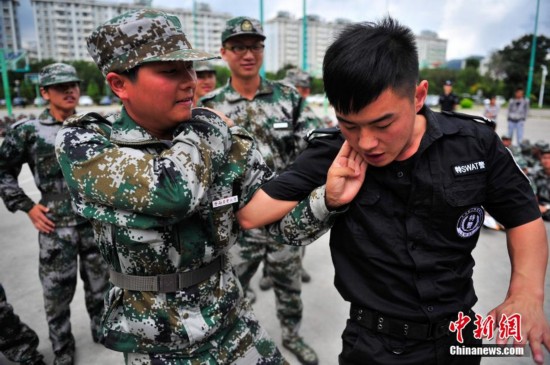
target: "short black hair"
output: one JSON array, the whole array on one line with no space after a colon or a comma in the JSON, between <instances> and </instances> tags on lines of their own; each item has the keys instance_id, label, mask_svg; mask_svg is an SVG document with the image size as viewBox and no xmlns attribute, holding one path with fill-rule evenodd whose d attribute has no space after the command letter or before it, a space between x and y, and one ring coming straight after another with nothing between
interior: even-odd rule
<instances>
[{"instance_id":1,"label":"short black hair","mask_svg":"<svg viewBox=\"0 0 550 365\"><path fill-rule=\"evenodd\" d=\"M358 112L373 101L383 92L389 88L403 96L408 95L413 98L419 75L418 53L414 35L410 28L401 25L391 17L386 17L377 23L372 22L352 24L346 27L329 47L325 55L323 65L323 79L327 98L336 111L346 114Z\"/></svg>"}]
</instances>

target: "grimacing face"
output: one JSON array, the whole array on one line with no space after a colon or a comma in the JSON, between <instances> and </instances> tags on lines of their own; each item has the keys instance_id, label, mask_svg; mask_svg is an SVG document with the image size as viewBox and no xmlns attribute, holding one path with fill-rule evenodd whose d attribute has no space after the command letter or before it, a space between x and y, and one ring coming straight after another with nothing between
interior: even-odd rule
<instances>
[{"instance_id":1,"label":"grimacing face","mask_svg":"<svg viewBox=\"0 0 550 365\"><path fill-rule=\"evenodd\" d=\"M385 166L396 160L400 161L409 158L416 152L423 130L419 130L422 126L417 122L417 113L421 109L427 94L427 82L423 81L416 88L414 100L410 97L401 95L390 89L385 90L378 98L357 113L344 114L336 112L342 134L354 149L361 154L369 165L380 167Z\"/></svg>"}]
</instances>

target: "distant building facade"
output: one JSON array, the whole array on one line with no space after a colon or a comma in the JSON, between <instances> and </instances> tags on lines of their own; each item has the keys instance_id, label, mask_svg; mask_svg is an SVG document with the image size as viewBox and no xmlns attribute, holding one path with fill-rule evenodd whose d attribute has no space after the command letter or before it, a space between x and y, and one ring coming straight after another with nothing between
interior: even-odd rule
<instances>
[{"instance_id":1,"label":"distant building facade","mask_svg":"<svg viewBox=\"0 0 550 365\"><path fill-rule=\"evenodd\" d=\"M18 52L21 48L21 38L18 21L17 12L17 8L19 5L19 0L0 0L1 7L0 22L0 48L13 52Z\"/></svg>"},{"instance_id":2,"label":"distant building facade","mask_svg":"<svg viewBox=\"0 0 550 365\"><path fill-rule=\"evenodd\" d=\"M59 61L66 61L81 60L92 61L87 51L85 39L96 27L110 19L129 10L142 8L150 4L150 2L138 0L132 4L122 3L98 2L94 0L30 0L33 7L37 46L37 56L38 60L51 59ZM203 49L216 54L219 53L221 33L227 19L231 17L229 13L212 12L207 4L200 3L195 10L177 8L173 9L158 8L178 16L193 47ZM196 23L193 21L195 12Z\"/></svg>"},{"instance_id":3,"label":"distant building facade","mask_svg":"<svg viewBox=\"0 0 550 365\"><path fill-rule=\"evenodd\" d=\"M151 5L151 0L136 0L132 3L119 3L91 0L31 0L35 28L36 40L31 46L31 59L52 59L58 61L92 60L87 51L85 39L97 26L112 18L129 10L142 8ZM267 37L264 64L266 71L276 72L288 65L304 68L316 77L321 77L323 59L327 48L335 38L352 21L345 19L338 19L328 22L315 15L307 15L306 20L307 35L305 48L303 42L303 19L295 17L288 12L279 12L276 17L265 22L264 30ZM234 16L228 13L212 11L209 5L204 3L195 3L194 9L172 8L158 8L178 16L193 47L205 50L215 54L219 53L221 33L227 20ZM447 41L439 38L435 32L424 31L416 37L419 55L420 68L436 68L445 66ZM20 49L21 45L16 13L16 8L20 0L1 0L3 12L0 22L1 35L0 40L10 48ZM302 49L308 50L304 61Z\"/></svg>"},{"instance_id":4,"label":"distant building facade","mask_svg":"<svg viewBox=\"0 0 550 365\"><path fill-rule=\"evenodd\" d=\"M303 18L297 19L288 12L279 12L275 18L269 20L265 23L264 28L267 37L266 42L266 51L264 61L266 71L275 72L281 69L287 65L303 68L304 62L302 48L303 50ZM348 19L339 19L333 22L327 22L315 15L308 15L306 25L307 32L306 41L306 67L309 72L316 76L320 76L322 72L322 64L325 52L336 36L345 26L351 23Z\"/></svg>"},{"instance_id":5,"label":"distant building facade","mask_svg":"<svg viewBox=\"0 0 550 365\"><path fill-rule=\"evenodd\" d=\"M438 37L437 33L430 31L422 31L420 35L416 35L416 40L418 51L420 69L431 68L438 68L446 66L446 60L447 40Z\"/></svg>"}]
</instances>

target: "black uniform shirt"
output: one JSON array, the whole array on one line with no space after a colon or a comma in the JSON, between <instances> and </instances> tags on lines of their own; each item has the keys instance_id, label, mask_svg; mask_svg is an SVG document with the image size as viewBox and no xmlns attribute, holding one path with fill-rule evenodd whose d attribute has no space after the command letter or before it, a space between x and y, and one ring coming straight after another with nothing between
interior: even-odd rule
<instances>
[{"instance_id":1,"label":"black uniform shirt","mask_svg":"<svg viewBox=\"0 0 550 365\"><path fill-rule=\"evenodd\" d=\"M528 181L491 128L468 117L443 115L424 108L420 111L427 117L427 129L417 153L407 161L394 162L382 168L368 167L364 184L358 195L349 205L348 211L337 219L331 231L330 243L332 258L335 268L335 286L346 301L398 318L421 322L438 320L473 306L477 300L474 291L472 277L474 262L471 253L477 242L484 215L482 205L500 222L509 228L521 225L541 216ZM313 139L309 146L285 172L262 187L267 194L276 199L285 200L301 200L315 187L326 182L326 173L344 140L340 132L330 136Z\"/></svg>"},{"instance_id":2,"label":"black uniform shirt","mask_svg":"<svg viewBox=\"0 0 550 365\"><path fill-rule=\"evenodd\" d=\"M439 98L439 102L441 109L441 111L453 111L455 107L455 105L459 103L459 99L457 95L451 92L450 94L441 94Z\"/></svg>"}]
</instances>

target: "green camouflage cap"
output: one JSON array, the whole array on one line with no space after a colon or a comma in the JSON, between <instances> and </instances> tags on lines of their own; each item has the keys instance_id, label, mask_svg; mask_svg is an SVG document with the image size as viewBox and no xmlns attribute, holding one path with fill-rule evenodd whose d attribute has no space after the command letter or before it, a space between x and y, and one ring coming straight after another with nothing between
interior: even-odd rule
<instances>
[{"instance_id":1,"label":"green camouflage cap","mask_svg":"<svg viewBox=\"0 0 550 365\"><path fill-rule=\"evenodd\" d=\"M534 145L534 147L540 149L540 150L548 148L549 144L543 140L537 140Z\"/></svg>"},{"instance_id":2,"label":"green camouflage cap","mask_svg":"<svg viewBox=\"0 0 550 365\"><path fill-rule=\"evenodd\" d=\"M81 82L77 75L74 67L70 65L62 63L54 63L44 67L40 70L39 77L39 86L43 87L57 84L73 82Z\"/></svg>"},{"instance_id":3,"label":"green camouflage cap","mask_svg":"<svg viewBox=\"0 0 550 365\"><path fill-rule=\"evenodd\" d=\"M524 169L528 167L528 165L527 161L523 158L517 158L516 161L517 165L522 169Z\"/></svg>"},{"instance_id":4,"label":"green camouflage cap","mask_svg":"<svg viewBox=\"0 0 550 365\"><path fill-rule=\"evenodd\" d=\"M302 87L310 88L311 86L311 76L307 72L297 69L289 69L286 73L285 80L289 83L295 86Z\"/></svg>"},{"instance_id":5,"label":"green camouflage cap","mask_svg":"<svg viewBox=\"0 0 550 365\"><path fill-rule=\"evenodd\" d=\"M216 73L216 70L212 64L212 63L205 61L196 61L198 62L194 62L194 69L196 73L203 72L212 72Z\"/></svg>"},{"instance_id":6,"label":"green camouflage cap","mask_svg":"<svg viewBox=\"0 0 550 365\"><path fill-rule=\"evenodd\" d=\"M132 10L113 18L95 29L87 39L88 51L101 71L105 75L111 71L123 72L143 63L161 61L195 61L219 58L219 57L203 51L193 49L182 29L181 22L177 16L153 9Z\"/></svg>"},{"instance_id":7,"label":"green camouflage cap","mask_svg":"<svg viewBox=\"0 0 550 365\"><path fill-rule=\"evenodd\" d=\"M262 26L258 20L248 17L241 16L230 19L226 22L226 27L222 33L221 40L223 45L227 40L236 36L247 35L251 35L256 36L262 39L262 40L266 38L263 32Z\"/></svg>"}]
</instances>

